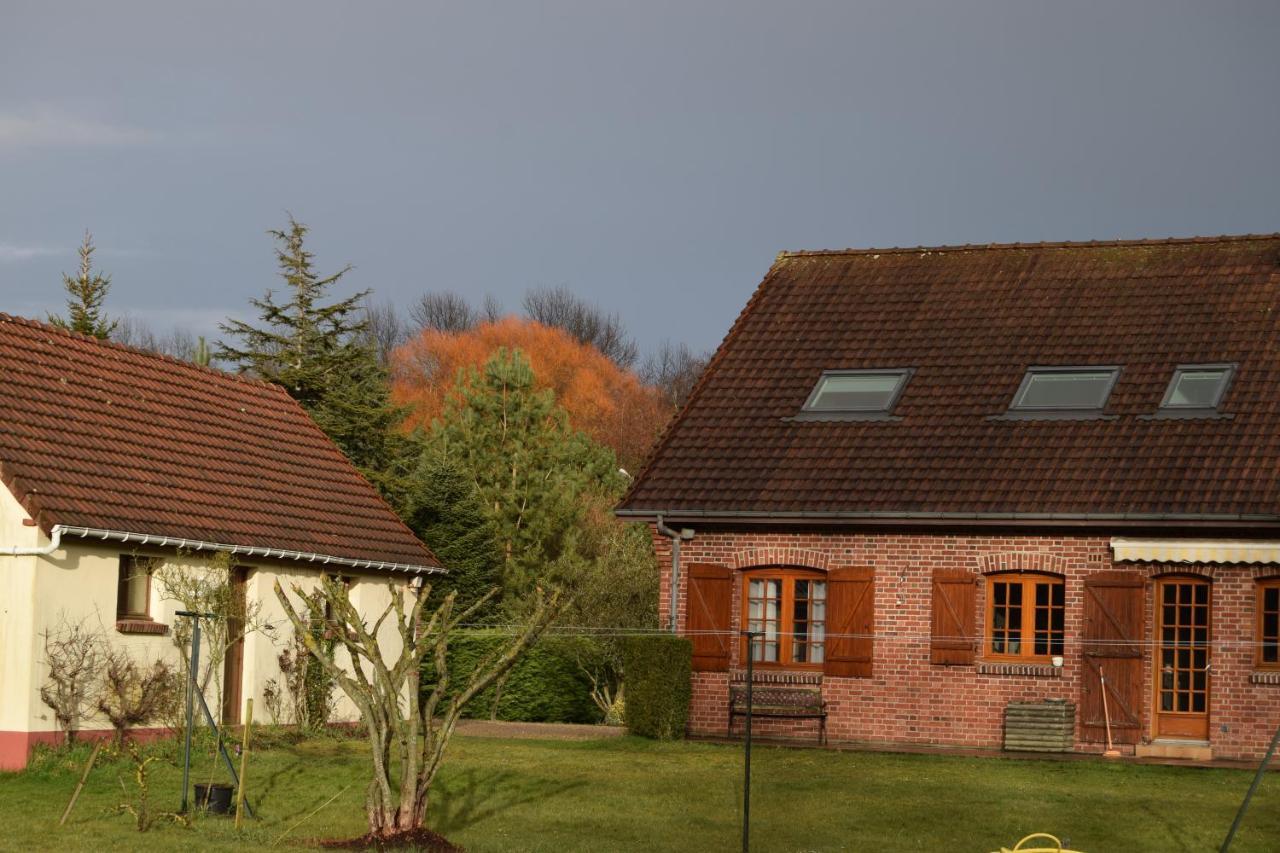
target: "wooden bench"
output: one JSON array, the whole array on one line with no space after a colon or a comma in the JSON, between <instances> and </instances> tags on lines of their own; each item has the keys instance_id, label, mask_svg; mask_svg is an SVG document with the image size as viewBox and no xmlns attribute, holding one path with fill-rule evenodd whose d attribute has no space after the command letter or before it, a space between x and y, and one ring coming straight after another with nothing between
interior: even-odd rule
<instances>
[{"instance_id":1,"label":"wooden bench","mask_svg":"<svg viewBox=\"0 0 1280 853\"><path fill-rule=\"evenodd\" d=\"M820 680L810 682L790 684L756 682L752 686L752 696L751 711L753 718L813 719L818 721L818 738L820 744L826 745L826 703L822 696ZM744 678L735 678L730 685L729 699L728 736L732 737L735 718L747 714L747 685Z\"/></svg>"}]
</instances>

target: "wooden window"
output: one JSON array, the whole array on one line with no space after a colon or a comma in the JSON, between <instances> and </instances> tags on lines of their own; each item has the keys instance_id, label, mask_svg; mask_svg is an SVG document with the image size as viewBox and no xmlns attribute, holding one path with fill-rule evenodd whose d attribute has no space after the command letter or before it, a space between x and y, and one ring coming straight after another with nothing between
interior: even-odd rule
<instances>
[{"instance_id":1,"label":"wooden window","mask_svg":"<svg viewBox=\"0 0 1280 853\"><path fill-rule=\"evenodd\" d=\"M985 652L988 658L1024 661L1039 661L1063 654L1065 611L1065 587L1062 579L1043 575L993 575L988 578L986 647Z\"/></svg>"},{"instance_id":2,"label":"wooden window","mask_svg":"<svg viewBox=\"0 0 1280 853\"><path fill-rule=\"evenodd\" d=\"M118 591L117 598L117 619L150 619L150 597L151 577L156 561L152 558L121 555L119 559Z\"/></svg>"},{"instance_id":3,"label":"wooden window","mask_svg":"<svg viewBox=\"0 0 1280 853\"><path fill-rule=\"evenodd\" d=\"M827 585L824 575L814 571L789 569L761 569L744 574L744 603L742 623L747 631L762 632L751 650L756 664L820 669L825 659L826 643L826 627Z\"/></svg>"},{"instance_id":4,"label":"wooden window","mask_svg":"<svg viewBox=\"0 0 1280 853\"><path fill-rule=\"evenodd\" d=\"M1257 626L1256 633L1258 645L1256 659L1256 666L1261 669L1280 669L1280 577L1259 581L1256 588L1257 604Z\"/></svg>"}]
</instances>

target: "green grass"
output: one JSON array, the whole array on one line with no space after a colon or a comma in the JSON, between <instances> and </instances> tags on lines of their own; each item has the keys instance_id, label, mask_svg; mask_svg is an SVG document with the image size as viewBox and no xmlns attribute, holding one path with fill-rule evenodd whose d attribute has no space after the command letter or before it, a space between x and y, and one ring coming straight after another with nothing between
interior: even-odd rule
<instances>
[{"instance_id":1,"label":"green grass","mask_svg":"<svg viewBox=\"0 0 1280 853\"><path fill-rule=\"evenodd\" d=\"M761 851L994 851L1033 831L1051 831L1087 853L1217 850L1251 778L1247 772L1133 765L1098 761L1044 762L766 748L756 748L753 767L753 849ZM432 800L431 826L475 853L512 850L569 851L734 850L740 845L741 749L697 743L658 743L632 738L583 742L458 738ZM319 837L348 837L363 833L364 746L354 741L316 740L254 753L249 775L251 798L261 815L238 837L228 819L204 818L191 829L159 824L144 836L136 833L128 816L106 813L123 799L119 778L130 785L133 777L126 762L96 769L67 828L55 826L78 775L71 761L51 761L21 774L0 774L0 849L131 850L220 850L266 846L345 787L346 791L287 836L282 849ZM1234 851L1280 850L1280 774L1271 774L1256 796ZM181 771L170 762L153 762L152 795L159 808L176 808ZM196 764L197 781L209 772L207 755Z\"/></svg>"}]
</instances>

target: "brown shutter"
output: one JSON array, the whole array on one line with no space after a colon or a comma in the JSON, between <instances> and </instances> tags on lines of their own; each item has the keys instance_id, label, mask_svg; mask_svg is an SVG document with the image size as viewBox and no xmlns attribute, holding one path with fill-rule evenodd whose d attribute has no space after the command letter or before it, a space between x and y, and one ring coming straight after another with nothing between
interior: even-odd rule
<instances>
[{"instance_id":1,"label":"brown shutter","mask_svg":"<svg viewBox=\"0 0 1280 853\"><path fill-rule=\"evenodd\" d=\"M970 665L974 662L977 633L975 629L977 577L974 573L962 570L935 569L933 573L930 663L945 665Z\"/></svg>"},{"instance_id":2,"label":"brown shutter","mask_svg":"<svg viewBox=\"0 0 1280 853\"><path fill-rule=\"evenodd\" d=\"M1141 711L1144 692L1142 674L1142 645L1145 635L1144 605L1146 597L1146 579L1140 573L1127 571L1104 571L1088 576L1084 585L1083 661L1085 665L1081 687L1081 739L1087 742L1105 742L1105 713L1109 711L1113 743L1138 743L1142 734ZM1105 674L1108 703L1104 713L1101 674Z\"/></svg>"},{"instance_id":3,"label":"brown shutter","mask_svg":"<svg viewBox=\"0 0 1280 853\"><path fill-rule=\"evenodd\" d=\"M827 632L824 674L837 677L872 677L874 619L874 568L850 567L829 571L827 579Z\"/></svg>"},{"instance_id":4,"label":"brown shutter","mask_svg":"<svg viewBox=\"0 0 1280 853\"><path fill-rule=\"evenodd\" d=\"M688 568L685 629L692 641L692 669L696 671L727 671L729 667L729 654L731 635L732 572L728 567L711 564L692 564Z\"/></svg>"}]
</instances>

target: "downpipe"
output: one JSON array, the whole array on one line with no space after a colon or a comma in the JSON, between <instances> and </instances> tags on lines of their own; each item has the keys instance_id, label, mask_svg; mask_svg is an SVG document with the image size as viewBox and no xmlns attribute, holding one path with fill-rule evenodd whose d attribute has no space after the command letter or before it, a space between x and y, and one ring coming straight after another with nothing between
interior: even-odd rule
<instances>
[{"instance_id":1,"label":"downpipe","mask_svg":"<svg viewBox=\"0 0 1280 853\"><path fill-rule=\"evenodd\" d=\"M61 541L64 529L62 525L55 525L51 528L49 544L33 548L22 548L14 546L0 549L0 556L48 556L61 547Z\"/></svg>"},{"instance_id":2,"label":"downpipe","mask_svg":"<svg viewBox=\"0 0 1280 853\"><path fill-rule=\"evenodd\" d=\"M681 542L692 540L695 534L693 528L683 528L676 530L665 525L663 517L660 513L656 518L656 528L659 534L669 537L672 543L672 560L670 576L669 615L669 629L672 634L678 633L678 594L679 590Z\"/></svg>"}]
</instances>

